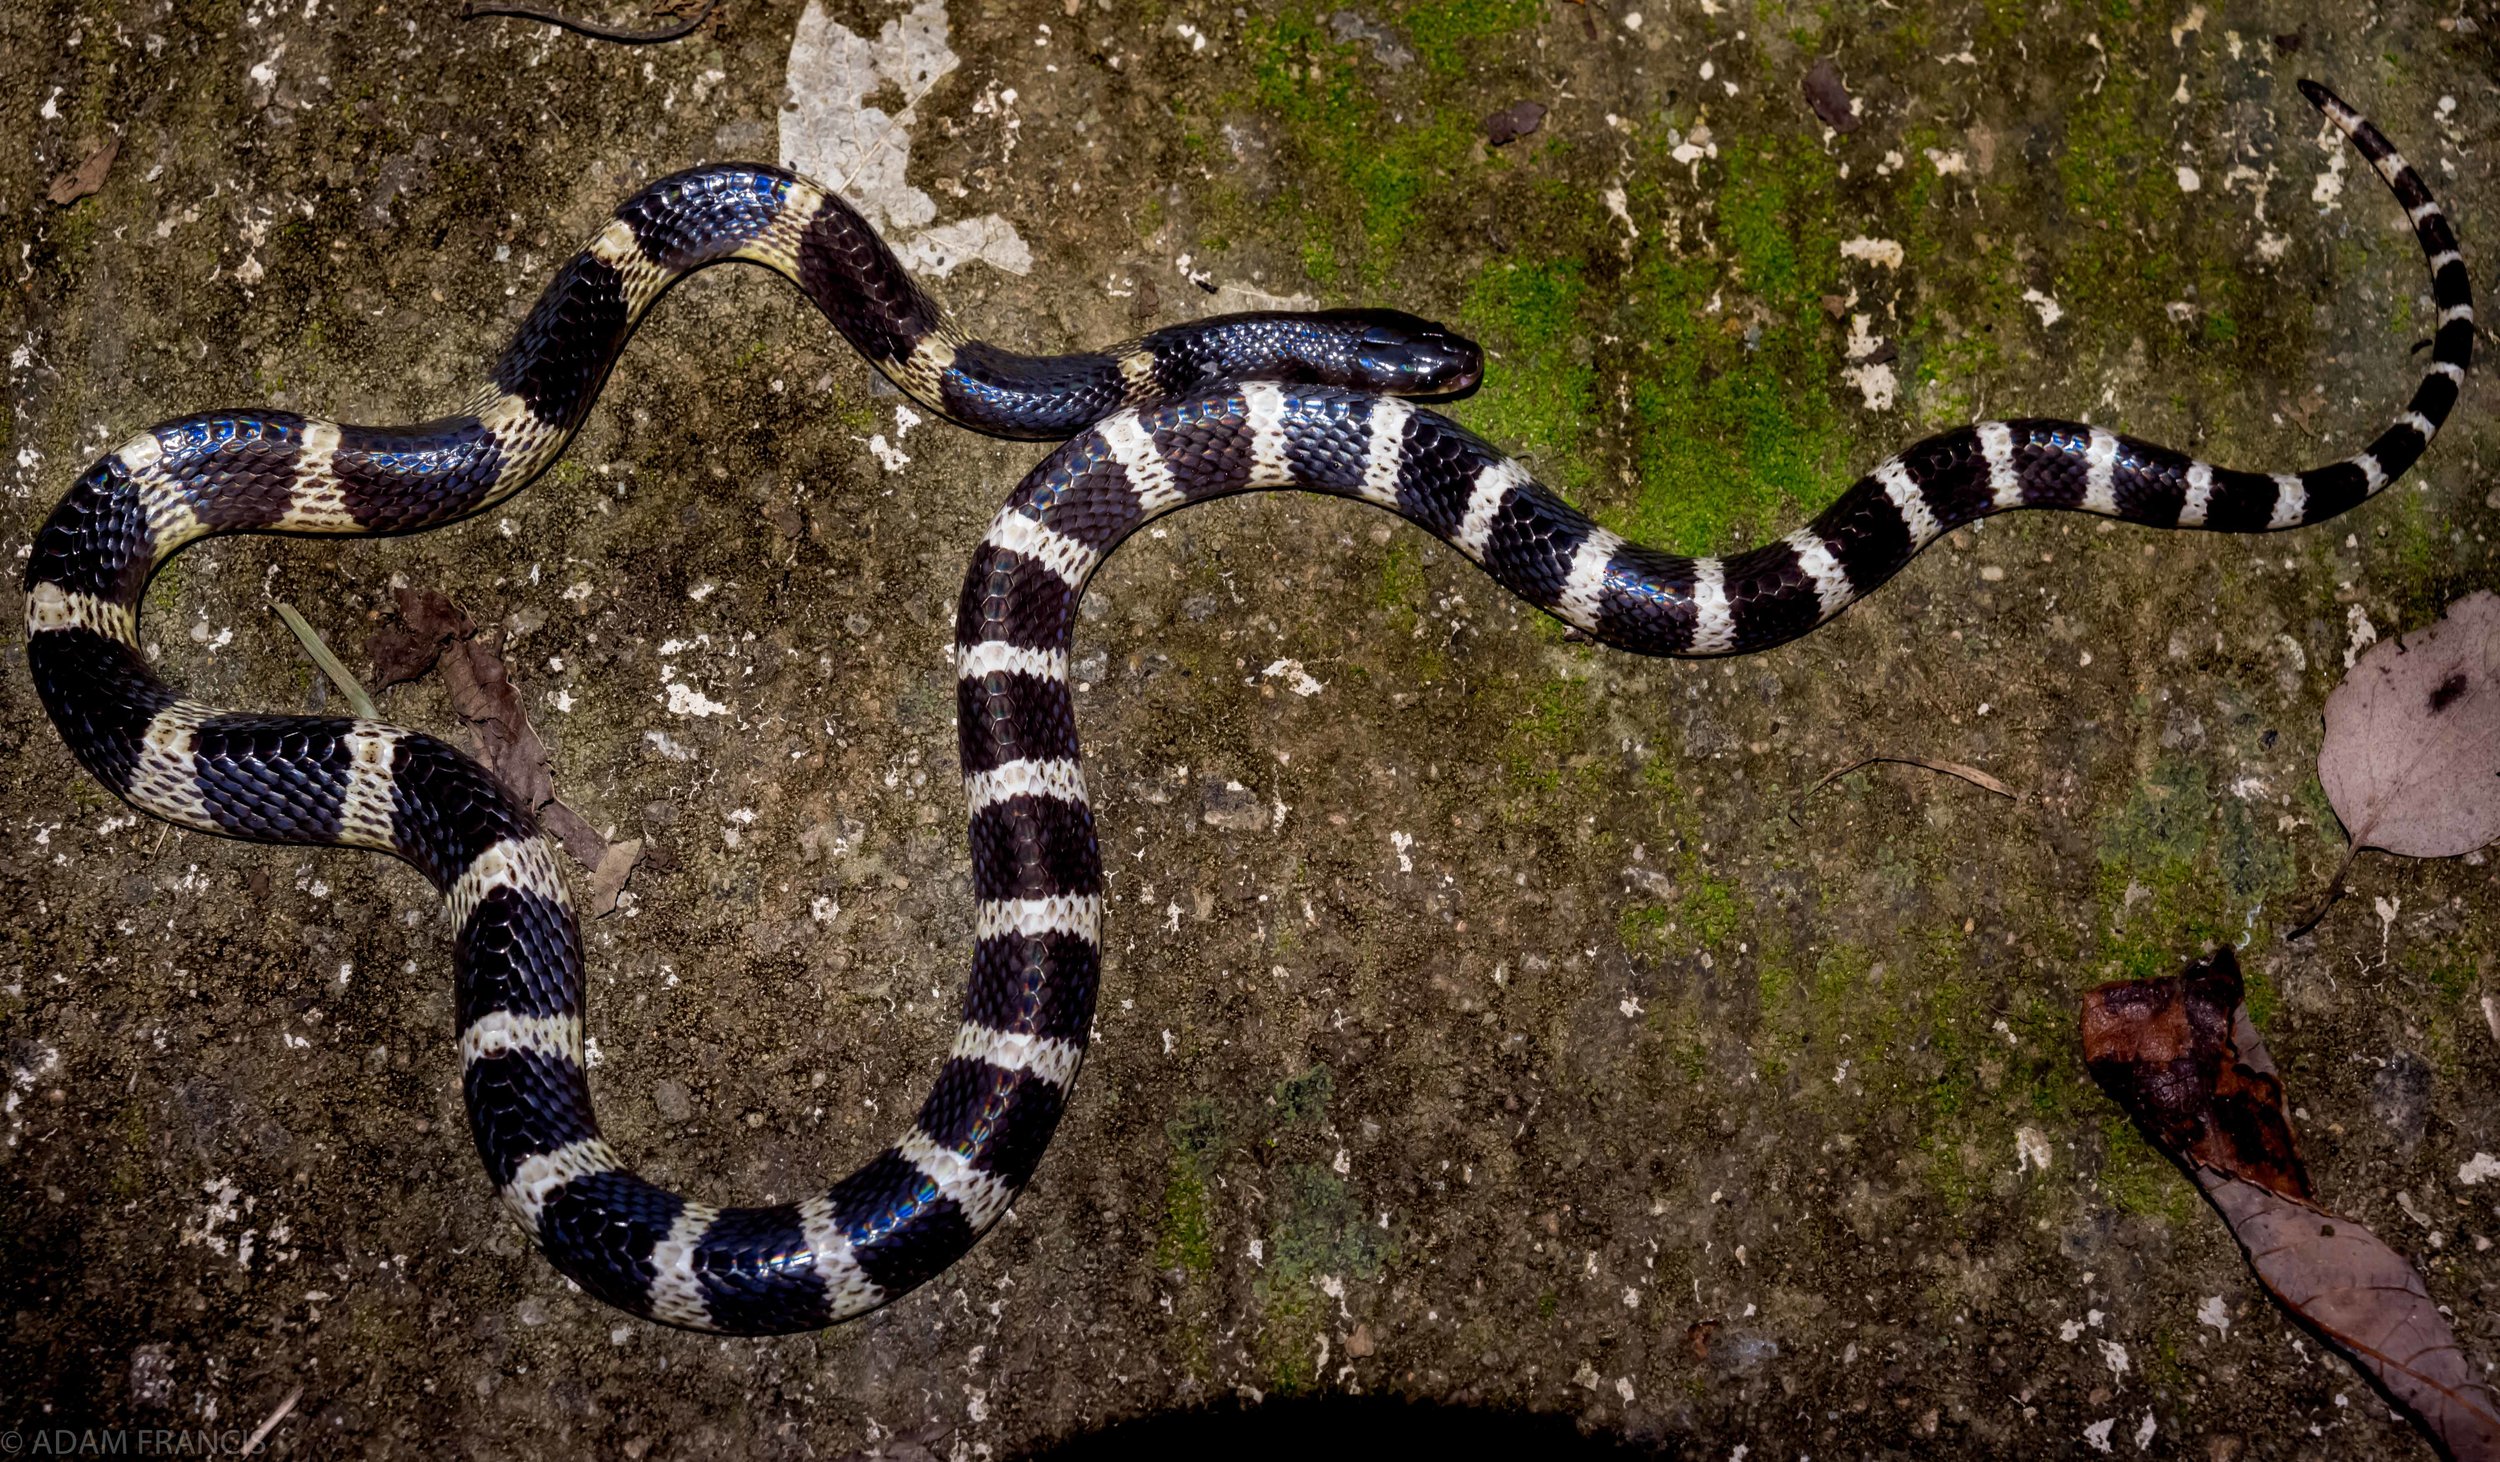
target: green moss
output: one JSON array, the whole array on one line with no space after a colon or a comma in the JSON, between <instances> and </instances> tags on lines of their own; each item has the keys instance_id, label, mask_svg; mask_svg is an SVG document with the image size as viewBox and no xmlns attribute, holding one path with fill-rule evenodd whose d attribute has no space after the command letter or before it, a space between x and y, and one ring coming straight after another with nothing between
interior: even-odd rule
<instances>
[{"instance_id":1,"label":"green moss","mask_svg":"<svg viewBox=\"0 0 2500 1462\"><path fill-rule=\"evenodd\" d=\"M125 1106L114 1128L122 1140L123 1149L110 1181L111 1191L116 1199L132 1201L148 1190L148 1125L141 1107L134 1102Z\"/></svg>"},{"instance_id":2,"label":"green moss","mask_svg":"<svg viewBox=\"0 0 2500 1462\"><path fill-rule=\"evenodd\" d=\"M1674 903L1638 902L1628 905L1618 917L1618 937L1627 951L1635 953L1696 953L1706 950L1721 954L1733 952L1736 936L1746 928L1752 916L1749 902L1733 884L1701 872L1695 864L1685 870L1686 889Z\"/></svg>"},{"instance_id":3,"label":"green moss","mask_svg":"<svg viewBox=\"0 0 2500 1462\"><path fill-rule=\"evenodd\" d=\"M1571 492L1587 487L1597 464L1583 453L1598 418L1596 369L1586 349L1589 288L1579 261L1513 258L1489 265L1469 281L1460 321L1492 351L1498 362L1484 390L1463 409L1469 427L1507 450L1536 458L1546 485Z\"/></svg>"},{"instance_id":4,"label":"green moss","mask_svg":"<svg viewBox=\"0 0 2500 1462\"><path fill-rule=\"evenodd\" d=\"M1414 7L1397 17L1421 59L1435 71L1448 75L1463 74L1469 57L1483 53L1486 43L1531 27L1546 9L1545 0L1443 0Z\"/></svg>"},{"instance_id":5,"label":"green moss","mask_svg":"<svg viewBox=\"0 0 2500 1462\"><path fill-rule=\"evenodd\" d=\"M1426 583L1419 551L1402 541L1394 541L1383 555L1375 586L1374 601L1382 610L1406 615L1409 619L1423 607Z\"/></svg>"},{"instance_id":6,"label":"green moss","mask_svg":"<svg viewBox=\"0 0 2500 1462\"><path fill-rule=\"evenodd\" d=\"M1745 904L1732 883L1698 874L1680 902L1679 911L1681 924L1703 948L1717 950L1728 947L1748 916Z\"/></svg>"},{"instance_id":7,"label":"green moss","mask_svg":"<svg viewBox=\"0 0 2500 1462\"><path fill-rule=\"evenodd\" d=\"M1201 1098L1190 1103L1165 1126L1169 1155L1167 1179L1158 1224L1156 1263L1163 1268L1178 1268L1198 1277L1212 1274L1214 1263L1214 1214L1208 1186L1221 1157L1225 1142L1223 1116L1214 1102Z\"/></svg>"},{"instance_id":8,"label":"green moss","mask_svg":"<svg viewBox=\"0 0 2500 1462\"><path fill-rule=\"evenodd\" d=\"M1534 688L1525 709L1514 717L1503 741L1503 766L1511 785L1527 792L1554 792L1562 787L1566 772L1564 759L1582 739L1595 711L1584 683L1557 679Z\"/></svg>"},{"instance_id":9,"label":"green moss","mask_svg":"<svg viewBox=\"0 0 2500 1462\"><path fill-rule=\"evenodd\" d=\"M2193 1221L2197 1196L2192 1186L2158 1150L2124 1117L2112 1117L2102 1123L2103 1157L2098 1182L2114 1207L2124 1214L2161 1217L2177 1225Z\"/></svg>"},{"instance_id":10,"label":"green moss","mask_svg":"<svg viewBox=\"0 0 2500 1462\"><path fill-rule=\"evenodd\" d=\"M1252 19L1244 28L1244 45L1251 69L1250 101L1279 121L1286 160L1303 180L1326 180L1327 186L1310 185L1297 201L1304 232L1300 252L1316 278L1333 283L1341 260L1352 255L1364 281L1379 282L1400 256L1400 246L1417 223L1424 195L1445 177L1447 160L1469 153L1471 121L1457 109L1408 112L1403 120L1387 115L1351 48L1335 43L1318 8L1295 8Z\"/></svg>"},{"instance_id":11,"label":"green moss","mask_svg":"<svg viewBox=\"0 0 2500 1462\"><path fill-rule=\"evenodd\" d=\"M1317 1336L1328 1324L1327 1300L1318 1286L1323 1279L1375 1279L1399 1251L1393 1233L1373 1223L1339 1177L1318 1164L1291 1164L1276 1172L1272 1185L1270 1211L1277 1216L1265 1242L1266 1258L1252 1282L1261 1317L1256 1347L1272 1387L1288 1394L1309 1388L1316 1380Z\"/></svg>"},{"instance_id":12,"label":"green moss","mask_svg":"<svg viewBox=\"0 0 2500 1462\"><path fill-rule=\"evenodd\" d=\"M1276 1126L1283 1127L1304 1124L1317 1125L1325 1122L1333 1090L1333 1074L1328 1064L1322 1063L1277 1084L1271 1099L1272 1115Z\"/></svg>"},{"instance_id":13,"label":"green moss","mask_svg":"<svg viewBox=\"0 0 2500 1462\"><path fill-rule=\"evenodd\" d=\"M1201 1277L1212 1275L1214 1267L1213 1227L1210 1200L1205 1176L1187 1159L1176 1155L1170 1163L1156 1243L1156 1265L1163 1269L1177 1268Z\"/></svg>"},{"instance_id":14,"label":"green moss","mask_svg":"<svg viewBox=\"0 0 2500 1462\"><path fill-rule=\"evenodd\" d=\"M1837 175L1833 161L1798 138L1723 144L1717 215L1726 264L1649 248L1632 264L1623 314L1625 337L1636 342L1626 443L1638 487L1632 503L1598 503L1600 521L1638 541L1683 553L1709 553L1829 501L1841 488L1850 434L1829 387L1840 360L1819 303L1838 284Z\"/></svg>"}]
</instances>

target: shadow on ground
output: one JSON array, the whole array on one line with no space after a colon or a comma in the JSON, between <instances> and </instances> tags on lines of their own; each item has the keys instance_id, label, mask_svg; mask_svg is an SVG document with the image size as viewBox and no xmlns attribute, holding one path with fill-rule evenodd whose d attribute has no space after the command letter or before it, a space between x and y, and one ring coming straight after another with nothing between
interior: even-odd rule
<instances>
[{"instance_id":1,"label":"shadow on ground","mask_svg":"<svg viewBox=\"0 0 2500 1462\"><path fill-rule=\"evenodd\" d=\"M1329 1455L1494 1455L1562 1459L1610 1459L1659 1456L1655 1449L1582 1429L1568 1416L1437 1404L1394 1397L1321 1395L1243 1404L1236 1402L1130 1420L1022 1454L1026 1462L1123 1462L1127 1459L1273 1457L1298 1453Z\"/></svg>"}]
</instances>

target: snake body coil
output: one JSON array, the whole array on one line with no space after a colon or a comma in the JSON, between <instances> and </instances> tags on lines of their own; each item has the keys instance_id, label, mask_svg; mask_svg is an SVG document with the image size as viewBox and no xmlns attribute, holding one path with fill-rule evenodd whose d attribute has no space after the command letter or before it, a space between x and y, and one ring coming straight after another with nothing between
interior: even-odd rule
<instances>
[{"instance_id":1,"label":"snake body coil","mask_svg":"<svg viewBox=\"0 0 2500 1462\"><path fill-rule=\"evenodd\" d=\"M367 846L403 856L442 890L454 925L465 1098L477 1147L502 1197L557 1267L607 1303L672 1324L741 1334L811 1329L885 1304L949 1265L995 1222L1038 1165L1084 1053L1099 977L1102 874L1066 681L1074 608L1090 573L1137 526L1188 504L1246 491L1293 487L1376 503L1442 537L1521 598L1616 648L1665 657L1741 654L1800 636L1872 590L1953 526L2016 507L2064 507L2155 526L2256 533L2321 521L2364 501L2413 465L2453 406L2471 357L2472 304L2452 232L2419 178L2369 124L2321 88L2302 86L2395 190L2429 259L2438 319L2431 366L2404 413L2363 452L2303 473L2239 473L2081 423L1989 421L1922 440L1863 478L1803 530L1733 558L1683 559L1629 543L1594 525L1458 425L1382 391L1443 395L1474 384L1475 349L1419 321L1382 312L1233 318L1163 332L1104 356L1026 358L953 335L858 216L814 186L764 168L700 169L646 189L548 288L476 406L460 416L410 429L350 428L263 411L190 418L156 427L90 467L38 537L27 576L28 653L46 710L89 771L140 810L189 827L262 841ZM1009 436L1072 436L1025 479L985 535L960 597L955 652L976 903L973 965L958 1038L910 1132L854 1174L802 1203L722 1210L684 1200L633 1176L598 1134L582 1062L583 963L568 897L529 815L483 769L437 739L370 721L230 714L180 699L149 671L136 645L136 604L153 567L194 538L227 531L390 532L441 524L515 491L562 450L643 310L678 276L730 257L765 263L794 279L863 353L915 397L962 423Z\"/></svg>"}]
</instances>

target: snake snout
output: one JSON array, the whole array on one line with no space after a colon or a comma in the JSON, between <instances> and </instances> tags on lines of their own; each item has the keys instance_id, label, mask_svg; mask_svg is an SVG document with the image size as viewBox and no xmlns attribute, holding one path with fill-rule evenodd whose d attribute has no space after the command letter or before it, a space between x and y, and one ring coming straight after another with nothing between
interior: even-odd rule
<instances>
[{"instance_id":1,"label":"snake snout","mask_svg":"<svg viewBox=\"0 0 2500 1462\"><path fill-rule=\"evenodd\" d=\"M1482 381L1483 353L1475 342L1428 320L1389 310L1362 311L1362 326L1355 348L1359 371L1374 388L1397 395L1433 399L1448 399L1472 393Z\"/></svg>"}]
</instances>

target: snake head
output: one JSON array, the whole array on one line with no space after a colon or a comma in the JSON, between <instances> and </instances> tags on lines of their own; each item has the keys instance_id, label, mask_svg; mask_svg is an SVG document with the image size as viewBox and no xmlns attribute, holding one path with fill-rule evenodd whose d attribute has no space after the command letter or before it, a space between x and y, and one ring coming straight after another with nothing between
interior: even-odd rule
<instances>
[{"instance_id":1,"label":"snake head","mask_svg":"<svg viewBox=\"0 0 2500 1462\"><path fill-rule=\"evenodd\" d=\"M1472 393L1482 381L1483 352L1476 343L1433 322L1393 310L1363 309L1330 312L1350 329L1353 365L1363 387L1400 396L1448 400Z\"/></svg>"}]
</instances>

